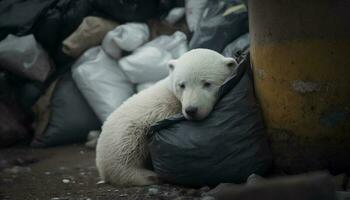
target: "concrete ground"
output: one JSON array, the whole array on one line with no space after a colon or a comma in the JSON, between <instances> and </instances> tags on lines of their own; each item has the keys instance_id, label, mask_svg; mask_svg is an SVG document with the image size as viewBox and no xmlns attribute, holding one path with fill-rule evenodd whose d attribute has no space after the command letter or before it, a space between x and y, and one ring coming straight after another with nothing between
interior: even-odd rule
<instances>
[{"instance_id":1,"label":"concrete ground","mask_svg":"<svg viewBox=\"0 0 350 200\"><path fill-rule=\"evenodd\" d=\"M100 200L123 199L127 200L136 199L201 199L209 189L208 187L198 189L184 188L167 184L143 187L119 188L104 184L96 184L99 181L94 161L95 157L95 152L86 148L82 145L69 145L69 146L41 149L35 149L25 146L18 146L5 149L0 149L0 199L7 200Z\"/></svg>"}]
</instances>

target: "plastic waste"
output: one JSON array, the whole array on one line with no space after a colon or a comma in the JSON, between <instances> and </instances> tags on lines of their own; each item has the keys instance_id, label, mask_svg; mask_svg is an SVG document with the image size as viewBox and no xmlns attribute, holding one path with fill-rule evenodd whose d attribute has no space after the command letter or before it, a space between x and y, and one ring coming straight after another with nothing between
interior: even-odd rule
<instances>
[{"instance_id":1,"label":"plastic waste","mask_svg":"<svg viewBox=\"0 0 350 200\"><path fill-rule=\"evenodd\" d=\"M87 100L89 104L102 122L104 122L111 112L112 112L128 98L135 93L134 91L134 87L119 66L117 61L110 57L103 51L101 47L95 47L86 51L75 63L72 68L72 76L79 89Z\"/></svg>"},{"instance_id":2,"label":"plastic waste","mask_svg":"<svg viewBox=\"0 0 350 200\"><path fill-rule=\"evenodd\" d=\"M47 79L50 74L54 69L53 64L47 54L42 48L36 41L33 35L30 35L19 37L12 35L8 35L5 39L0 42L0 68L11 72L22 77L43 82Z\"/></svg>"},{"instance_id":3,"label":"plastic waste","mask_svg":"<svg viewBox=\"0 0 350 200\"><path fill-rule=\"evenodd\" d=\"M160 36L149 42L144 45L135 51L131 55L124 57L119 60L119 65L130 79L132 83L138 84L148 82L155 82L161 79L166 77L168 74L167 62L172 59L176 59L184 53L188 51L186 35L184 33L177 31L173 35L169 36L165 35Z\"/></svg>"},{"instance_id":4,"label":"plastic waste","mask_svg":"<svg viewBox=\"0 0 350 200\"><path fill-rule=\"evenodd\" d=\"M120 25L114 29L108 32L104 39L103 38L102 47L107 54L116 59L120 58L122 50L127 51L133 51L149 40L150 34L147 24L141 23L125 23L127 24Z\"/></svg>"}]
</instances>

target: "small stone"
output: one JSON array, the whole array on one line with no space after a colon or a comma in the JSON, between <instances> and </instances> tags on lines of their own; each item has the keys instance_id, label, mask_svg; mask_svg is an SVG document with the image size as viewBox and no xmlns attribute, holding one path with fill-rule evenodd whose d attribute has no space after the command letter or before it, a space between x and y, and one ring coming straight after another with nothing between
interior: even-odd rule
<instances>
[{"instance_id":1,"label":"small stone","mask_svg":"<svg viewBox=\"0 0 350 200\"><path fill-rule=\"evenodd\" d=\"M152 196L157 195L159 193L159 189L157 188L152 187L148 189L148 194Z\"/></svg>"},{"instance_id":2,"label":"small stone","mask_svg":"<svg viewBox=\"0 0 350 200\"><path fill-rule=\"evenodd\" d=\"M121 194L118 196L123 197L125 197L129 195L127 194Z\"/></svg>"},{"instance_id":3,"label":"small stone","mask_svg":"<svg viewBox=\"0 0 350 200\"><path fill-rule=\"evenodd\" d=\"M101 180L96 183L98 185L105 184L105 181Z\"/></svg>"},{"instance_id":4,"label":"small stone","mask_svg":"<svg viewBox=\"0 0 350 200\"><path fill-rule=\"evenodd\" d=\"M50 175L52 173L48 171L47 171L43 173L46 175Z\"/></svg>"},{"instance_id":5,"label":"small stone","mask_svg":"<svg viewBox=\"0 0 350 200\"><path fill-rule=\"evenodd\" d=\"M84 151L80 151L80 154L84 155L82 154L86 153Z\"/></svg>"},{"instance_id":6,"label":"small stone","mask_svg":"<svg viewBox=\"0 0 350 200\"><path fill-rule=\"evenodd\" d=\"M70 182L70 180L68 179L63 179L62 182L66 184Z\"/></svg>"},{"instance_id":7,"label":"small stone","mask_svg":"<svg viewBox=\"0 0 350 200\"><path fill-rule=\"evenodd\" d=\"M49 200L60 200L60 198L58 197L54 197Z\"/></svg>"},{"instance_id":8,"label":"small stone","mask_svg":"<svg viewBox=\"0 0 350 200\"><path fill-rule=\"evenodd\" d=\"M262 180L264 180L264 178L259 175L255 174L251 174L247 179L246 184L248 185L255 184Z\"/></svg>"},{"instance_id":9,"label":"small stone","mask_svg":"<svg viewBox=\"0 0 350 200\"><path fill-rule=\"evenodd\" d=\"M114 192L119 192L119 190L117 189L115 189Z\"/></svg>"},{"instance_id":10,"label":"small stone","mask_svg":"<svg viewBox=\"0 0 350 200\"><path fill-rule=\"evenodd\" d=\"M63 166L59 167L59 170L66 170L67 168Z\"/></svg>"}]
</instances>

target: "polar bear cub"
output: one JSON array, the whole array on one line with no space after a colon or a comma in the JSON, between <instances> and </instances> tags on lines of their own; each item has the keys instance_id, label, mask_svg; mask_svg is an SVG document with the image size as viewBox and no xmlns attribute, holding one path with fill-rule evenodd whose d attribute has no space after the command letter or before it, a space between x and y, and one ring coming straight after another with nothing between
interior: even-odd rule
<instances>
[{"instance_id":1,"label":"polar bear cub","mask_svg":"<svg viewBox=\"0 0 350 200\"><path fill-rule=\"evenodd\" d=\"M218 90L223 83L232 73L236 68L237 64L234 59L225 57L214 51L206 49L194 49L184 54L176 60L172 60L168 63L169 71L169 76L150 87L131 97L127 100L109 116L103 125L101 134L98 140L96 151L96 163L99 174L103 181L114 185L131 186L140 186L161 183L156 173L146 168L145 161L149 155L149 151L147 147L147 134L151 125L158 121L162 120L180 112L189 120L200 120L209 115L218 97Z\"/></svg>"}]
</instances>

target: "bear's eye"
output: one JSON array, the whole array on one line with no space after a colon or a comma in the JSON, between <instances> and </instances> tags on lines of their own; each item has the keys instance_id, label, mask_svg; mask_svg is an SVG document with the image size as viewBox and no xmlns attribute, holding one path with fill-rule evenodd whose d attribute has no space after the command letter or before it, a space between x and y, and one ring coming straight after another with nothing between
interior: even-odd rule
<instances>
[{"instance_id":1,"label":"bear's eye","mask_svg":"<svg viewBox=\"0 0 350 200\"><path fill-rule=\"evenodd\" d=\"M209 88L211 85L212 84L208 82L204 82L203 85L204 88Z\"/></svg>"},{"instance_id":2,"label":"bear's eye","mask_svg":"<svg viewBox=\"0 0 350 200\"><path fill-rule=\"evenodd\" d=\"M181 89L185 89L185 84L184 83L180 83L179 86Z\"/></svg>"}]
</instances>

